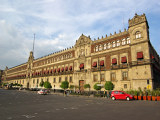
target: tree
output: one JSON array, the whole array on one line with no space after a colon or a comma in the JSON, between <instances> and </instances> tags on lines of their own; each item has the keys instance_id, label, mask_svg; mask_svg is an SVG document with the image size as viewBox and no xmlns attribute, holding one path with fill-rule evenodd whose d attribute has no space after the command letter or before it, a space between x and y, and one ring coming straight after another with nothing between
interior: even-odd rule
<instances>
[{"instance_id":1,"label":"tree","mask_svg":"<svg viewBox=\"0 0 160 120\"><path fill-rule=\"evenodd\" d=\"M39 86L43 87L44 83L44 81L41 81L39 85Z\"/></svg>"},{"instance_id":2,"label":"tree","mask_svg":"<svg viewBox=\"0 0 160 120\"><path fill-rule=\"evenodd\" d=\"M69 89L70 87L70 89L74 89L75 86L74 85L70 85Z\"/></svg>"},{"instance_id":3,"label":"tree","mask_svg":"<svg viewBox=\"0 0 160 120\"><path fill-rule=\"evenodd\" d=\"M105 85L105 89L108 90L113 90L114 86L112 82L110 81L106 81Z\"/></svg>"},{"instance_id":4,"label":"tree","mask_svg":"<svg viewBox=\"0 0 160 120\"><path fill-rule=\"evenodd\" d=\"M86 90L88 87L90 92L90 84L85 84L84 87Z\"/></svg>"},{"instance_id":5,"label":"tree","mask_svg":"<svg viewBox=\"0 0 160 120\"><path fill-rule=\"evenodd\" d=\"M98 91L99 90L101 89L101 86L98 86L96 85L100 83L96 83L94 86L94 89Z\"/></svg>"},{"instance_id":6,"label":"tree","mask_svg":"<svg viewBox=\"0 0 160 120\"><path fill-rule=\"evenodd\" d=\"M52 88L51 83L47 81L45 81L43 85L45 89L46 88L49 89L47 88Z\"/></svg>"},{"instance_id":7,"label":"tree","mask_svg":"<svg viewBox=\"0 0 160 120\"><path fill-rule=\"evenodd\" d=\"M65 88L66 90L69 86L69 82L67 81L63 81L60 86L63 90L64 88L64 94L65 92Z\"/></svg>"},{"instance_id":8,"label":"tree","mask_svg":"<svg viewBox=\"0 0 160 120\"><path fill-rule=\"evenodd\" d=\"M60 86L62 88L65 90L66 89L69 87L69 82L67 81L63 81Z\"/></svg>"}]
</instances>

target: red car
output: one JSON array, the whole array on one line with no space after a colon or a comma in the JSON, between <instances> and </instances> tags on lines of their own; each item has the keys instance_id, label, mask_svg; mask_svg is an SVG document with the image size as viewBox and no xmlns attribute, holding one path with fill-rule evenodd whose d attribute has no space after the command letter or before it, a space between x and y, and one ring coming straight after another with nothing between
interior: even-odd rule
<instances>
[{"instance_id":1,"label":"red car","mask_svg":"<svg viewBox=\"0 0 160 120\"><path fill-rule=\"evenodd\" d=\"M116 90L118 91L112 91L111 94L111 99L114 100L120 99L130 101L128 100L133 100L133 96L124 92L125 91L120 91Z\"/></svg>"}]
</instances>

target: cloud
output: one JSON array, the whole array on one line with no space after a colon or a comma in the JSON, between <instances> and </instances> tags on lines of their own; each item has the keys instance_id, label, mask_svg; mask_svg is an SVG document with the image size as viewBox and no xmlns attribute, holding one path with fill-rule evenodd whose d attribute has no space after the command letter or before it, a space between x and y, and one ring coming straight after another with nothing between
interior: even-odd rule
<instances>
[{"instance_id":1,"label":"cloud","mask_svg":"<svg viewBox=\"0 0 160 120\"><path fill-rule=\"evenodd\" d=\"M128 0L111 0L113 1L107 0L86 0L48 0L15 0L14 2L9 0L1 1L0 10L0 48L0 52L2 59L0 59L0 64L3 65L2 70L6 66L11 67L22 63L27 61L29 53L32 49L33 43L33 34L36 33L35 50L35 59L45 55L73 46L81 34L90 35L92 39L103 36L107 34L114 33L114 31L118 32L120 28L123 32L124 25L127 29L128 25L128 19L133 17L136 12L139 14L146 13L147 17L150 17L151 14L153 18L159 14L160 10L160 2L157 0L148 1L144 0L139 1L139 0L130 1ZM158 31L159 29L158 27L154 28ZM151 28L150 33L154 32Z\"/></svg>"}]
</instances>

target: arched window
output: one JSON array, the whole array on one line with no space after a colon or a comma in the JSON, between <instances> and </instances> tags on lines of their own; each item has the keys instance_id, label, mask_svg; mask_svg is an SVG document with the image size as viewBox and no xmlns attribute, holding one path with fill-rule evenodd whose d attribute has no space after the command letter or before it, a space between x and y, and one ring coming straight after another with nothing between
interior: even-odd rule
<instances>
[{"instance_id":1,"label":"arched window","mask_svg":"<svg viewBox=\"0 0 160 120\"><path fill-rule=\"evenodd\" d=\"M135 35L136 39L141 38L141 34L138 30Z\"/></svg>"},{"instance_id":2,"label":"arched window","mask_svg":"<svg viewBox=\"0 0 160 120\"><path fill-rule=\"evenodd\" d=\"M102 45L100 43L99 47L99 51L103 50L102 49Z\"/></svg>"},{"instance_id":3,"label":"arched window","mask_svg":"<svg viewBox=\"0 0 160 120\"><path fill-rule=\"evenodd\" d=\"M128 36L127 40L127 44L130 44L130 38Z\"/></svg>"},{"instance_id":4,"label":"arched window","mask_svg":"<svg viewBox=\"0 0 160 120\"><path fill-rule=\"evenodd\" d=\"M95 50L97 53L98 49L98 46L96 46Z\"/></svg>"},{"instance_id":5,"label":"arched window","mask_svg":"<svg viewBox=\"0 0 160 120\"><path fill-rule=\"evenodd\" d=\"M115 47L116 47L115 41L113 41L112 46Z\"/></svg>"},{"instance_id":6,"label":"arched window","mask_svg":"<svg viewBox=\"0 0 160 120\"><path fill-rule=\"evenodd\" d=\"M105 43L104 45L104 50L108 49L107 48L107 45Z\"/></svg>"},{"instance_id":7,"label":"arched window","mask_svg":"<svg viewBox=\"0 0 160 120\"><path fill-rule=\"evenodd\" d=\"M120 40L117 40L117 46L120 46Z\"/></svg>"},{"instance_id":8,"label":"arched window","mask_svg":"<svg viewBox=\"0 0 160 120\"><path fill-rule=\"evenodd\" d=\"M122 45L125 45L126 43L125 37L123 40L122 38Z\"/></svg>"}]
</instances>

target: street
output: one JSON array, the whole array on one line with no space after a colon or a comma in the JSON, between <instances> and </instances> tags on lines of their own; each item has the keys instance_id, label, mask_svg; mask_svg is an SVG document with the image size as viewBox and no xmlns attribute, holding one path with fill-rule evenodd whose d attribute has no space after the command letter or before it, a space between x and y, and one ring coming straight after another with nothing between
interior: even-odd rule
<instances>
[{"instance_id":1,"label":"street","mask_svg":"<svg viewBox=\"0 0 160 120\"><path fill-rule=\"evenodd\" d=\"M126 120L140 120L138 119L147 120L158 120L160 117L160 102L152 101L112 101L111 99L101 98L85 97L71 96L65 97L61 95L49 94L51 95L37 95L36 93L28 91L6 90L0 89L0 120L28 120L26 119L35 120L108 120L117 120L121 119Z\"/></svg>"}]
</instances>

